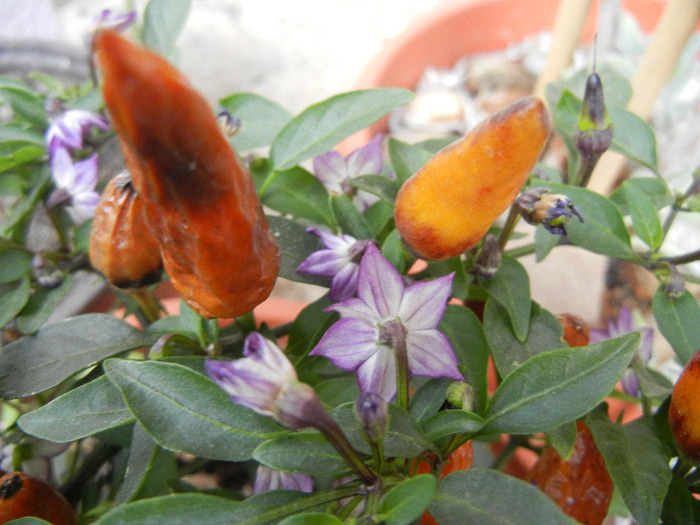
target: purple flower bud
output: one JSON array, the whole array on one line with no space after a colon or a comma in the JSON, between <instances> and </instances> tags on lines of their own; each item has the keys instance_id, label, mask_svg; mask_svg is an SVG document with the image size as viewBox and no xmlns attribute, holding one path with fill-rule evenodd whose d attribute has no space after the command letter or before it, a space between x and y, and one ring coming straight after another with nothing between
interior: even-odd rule
<instances>
[{"instance_id":1,"label":"purple flower bud","mask_svg":"<svg viewBox=\"0 0 700 525\"><path fill-rule=\"evenodd\" d=\"M605 106L603 86L598 74L594 72L587 77L585 92L576 135L576 145L579 152L585 156L599 156L610 147L612 140L612 127L608 113Z\"/></svg>"},{"instance_id":2,"label":"purple flower bud","mask_svg":"<svg viewBox=\"0 0 700 525\"><path fill-rule=\"evenodd\" d=\"M253 489L254 495L273 490L292 490L309 493L313 492L313 480L310 475L284 472L263 465L259 465L257 469Z\"/></svg>"},{"instance_id":3,"label":"purple flower bud","mask_svg":"<svg viewBox=\"0 0 700 525\"><path fill-rule=\"evenodd\" d=\"M477 255L474 262L474 270L476 274L486 278L491 278L496 274L501 263L501 251L499 245L498 238L491 234L488 234L485 238L484 243Z\"/></svg>"},{"instance_id":4,"label":"purple flower bud","mask_svg":"<svg viewBox=\"0 0 700 525\"><path fill-rule=\"evenodd\" d=\"M389 420L387 403L383 398L371 392L363 392L357 399L355 403L355 414L362 427L366 439L372 443L376 443L383 439L388 429Z\"/></svg>"}]
</instances>

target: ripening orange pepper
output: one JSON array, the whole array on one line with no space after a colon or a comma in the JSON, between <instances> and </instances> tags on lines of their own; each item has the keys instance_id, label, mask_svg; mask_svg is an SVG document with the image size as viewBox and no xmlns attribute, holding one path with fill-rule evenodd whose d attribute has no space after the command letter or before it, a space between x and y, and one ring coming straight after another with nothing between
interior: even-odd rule
<instances>
[{"instance_id":1,"label":"ripening orange pepper","mask_svg":"<svg viewBox=\"0 0 700 525\"><path fill-rule=\"evenodd\" d=\"M158 243L146 220L143 202L135 192L128 172L122 172L110 180L102 194L96 209L90 236L89 255L92 266L99 271L114 285L120 287L136 287L154 283L159 280L162 272L162 263Z\"/></svg>"},{"instance_id":2,"label":"ripening orange pepper","mask_svg":"<svg viewBox=\"0 0 700 525\"><path fill-rule=\"evenodd\" d=\"M542 101L534 97L527 97L517 101L485 120L463 137L435 154L422 168L403 184L398 193L395 204L395 219L397 228L406 244L421 257L433 260L441 260L459 255L470 249L482 239L492 224L514 201L546 145L551 126L547 111Z\"/></svg>"},{"instance_id":3,"label":"ripening orange pepper","mask_svg":"<svg viewBox=\"0 0 700 525\"><path fill-rule=\"evenodd\" d=\"M674 387L670 402L668 415L670 428L676 444L685 457L695 463L700 465L700 397L699 393L700 389L700 350L693 356L686 364Z\"/></svg>"},{"instance_id":4,"label":"ripening orange pepper","mask_svg":"<svg viewBox=\"0 0 700 525\"><path fill-rule=\"evenodd\" d=\"M580 317L573 314L565 313L563 314L558 314L557 317L564 331L563 340L571 347L587 346L590 342L590 329L587 322Z\"/></svg>"},{"instance_id":5,"label":"ripening orange pepper","mask_svg":"<svg viewBox=\"0 0 700 525\"><path fill-rule=\"evenodd\" d=\"M606 517L613 491L613 483L602 457L594 441L590 430L580 420L577 424L577 434L573 453L568 461L564 460L552 446L545 449L533 466L528 476L528 480L549 496L566 514L586 525L600 525Z\"/></svg>"},{"instance_id":6,"label":"ripening orange pepper","mask_svg":"<svg viewBox=\"0 0 700 525\"><path fill-rule=\"evenodd\" d=\"M206 100L193 88L182 74L157 54L135 45L112 30L104 30L95 35L93 44L102 73L104 98L114 126L119 136L126 161L139 197L144 201L147 219L158 241L165 269L174 287L188 304L202 316L228 318L247 313L269 296L278 274L280 261L279 249L268 226L252 180L219 128L214 115Z\"/></svg>"},{"instance_id":7,"label":"ripening orange pepper","mask_svg":"<svg viewBox=\"0 0 700 525\"><path fill-rule=\"evenodd\" d=\"M24 517L34 517L42 519L54 525L75 525L76 521L74 511L66 499L52 487L43 481L29 476L21 472L8 472L0 478L0 524Z\"/></svg>"}]
</instances>

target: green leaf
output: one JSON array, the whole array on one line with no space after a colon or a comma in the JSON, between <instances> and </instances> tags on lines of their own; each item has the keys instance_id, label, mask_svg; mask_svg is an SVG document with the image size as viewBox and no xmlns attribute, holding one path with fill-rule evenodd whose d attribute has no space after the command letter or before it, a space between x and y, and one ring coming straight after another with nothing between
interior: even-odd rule
<instances>
[{"instance_id":1,"label":"green leaf","mask_svg":"<svg viewBox=\"0 0 700 525\"><path fill-rule=\"evenodd\" d=\"M491 525L575 525L577 522L563 513L550 498L541 491L530 484L494 470L474 469L460 471L450 474L441 482L436 495L428 510L433 517L442 525L462 525L466 524Z\"/></svg>"},{"instance_id":2,"label":"green leaf","mask_svg":"<svg viewBox=\"0 0 700 525\"><path fill-rule=\"evenodd\" d=\"M479 277L479 283L493 299L503 306L508 313L513 332L518 340L522 342L527 338L530 324L531 307L529 276L524 267L515 259L507 256L503 256L499 270L492 278Z\"/></svg>"},{"instance_id":3,"label":"green leaf","mask_svg":"<svg viewBox=\"0 0 700 525\"><path fill-rule=\"evenodd\" d=\"M485 304L483 325L496 368L502 377L506 376L532 356L547 351L568 346L562 341L563 331L561 325L554 315L533 302L527 338L523 341L518 340L513 333L507 313L503 307L490 298Z\"/></svg>"},{"instance_id":4,"label":"green leaf","mask_svg":"<svg viewBox=\"0 0 700 525\"><path fill-rule=\"evenodd\" d=\"M199 525L226 525L231 523L231 518L237 510L238 502L223 498L205 494L195 493L182 493L141 500L124 505L117 506L103 515L96 521L94 525L191 525L195 523Z\"/></svg>"},{"instance_id":5,"label":"green leaf","mask_svg":"<svg viewBox=\"0 0 700 525\"><path fill-rule=\"evenodd\" d=\"M133 421L133 416L126 406L120 392L104 375L54 399L42 406L21 416L18 421L19 427L28 434L51 441L63 443L77 440Z\"/></svg>"},{"instance_id":6,"label":"green leaf","mask_svg":"<svg viewBox=\"0 0 700 525\"><path fill-rule=\"evenodd\" d=\"M333 215L329 205L329 195L325 188L317 178L303 168L298 166L277 174L268 187L262 198L263 204L286 215L299 219L306 219L314 223L323 224L332 228L334 224Z\"/></svg>"},{"instance_id":7,"label":"green leaf","mask_svg":"<svg viewBox=\"0 0 700 525\"><path fill-rule=\"evenodd\" d=\"M558 349L533 356L504 378L494 394L486 414L486 422L482 433L501 433L528 434L552 429L564 423L577 419L591 410L609 395L634 356L639 344L640 334L636 332L589 346Z\"/></svg>"},{"instance_id":8,"label":"green leaf","mask_svg":"<svg viewBox=\"0 0 700 525\"><path fill-rule=\"evenodd\" d=\"M371 193L383 199L390 204L394 203L399 187L396 180L384 175L360 175L350 179L347 183L356 188Z\"/></svg>"},{"instance_id":9,"label":"green leaf","mask_svg":"<svg viewBox=\"0 0 700 525\"><path fill-rule=\"evenodd\" d=\"M41 149L45 151L46 146L45 141L44 134L34 129L26 128L28 127L12 122L0 124L0 143L8 142L13 143L23 143L29 146L33 146Z\"/></svg>"},{"instance_id":10,"label":"green leaf","mask_svg":"<svg viewBox=\"0 0 700 525\"><path fill-rule=\"evenodd\" d=\"M356 377L352 374L351 376L334 378L322 381L314 386L317 394L323 403L331 407L336 407L342 404L352 402L358 397L360 393Z\"/></svg>"},{"instance_id":11,"label":"green leaf","mask_svg":"<svg viewBox=\"0 0 700 525\"><path fill-rule=\"evenodd\" d=\"M640 257L632 250L630 237L619 210L610 200L595 192L583 188L579 188L551 182L538 181L537 185L547 186L552 192L567 195L581 212L585 222L571 221L567 224L567 238L574 244L595 253L634 262L640 262Z\"/></svg>"},{"instance_id":12,"label":"green leaf","mask_svg":"<svg viewBox=\"0 0 700 525\"><path fill-rule=\"evenodd\" d=\"M488 381L487 377L489 356L489 350L482 325L477 317L470 309L455 305L448 305L439 328L447 336L456 355L459 365L467 383L472 387L474 394L474 412L481 414L485 413L488 393Z\"/></svg>"},{"instance_id":13,"label":"green leaf","mask_svg":"<svg viewBox=\"0 0 700 525\"><path fill-rule=\"evenodd\" d=\"M388 142L388 151L390 162L400 185L404 183L426 163L433 155L431 152L417 146L409 144L390 138Z\"/></svg>"},{"instance_id":14,"label":"green leaf","mask_svg":"<svg viewBox=\"0 0 700 525\"><path fill-rule=\"evenodd\" d=\"M331 206L336 223L340 226L342 232L350 235L358 239L373 239L374 236L370 227L366 220L357 209L351 199L347 196L343 194L339 194L330 196Z\"/></svg>"},{"instance_id":15,"label":"green leaf","mask_svg":"<svg viewBox=\"0 0 700 525\"><path fill-rule=\"evenodd\" d=\"M129 455L126 466L123 479L115 497L115 503L122 504L128 502L135 498L140 489L146 481L146 477L153 467L153 461L158 455L158 447L151 437L147 434L141 425L135 423L129 450Z\"/></svg>"},{"instance_id":16,"label":"green leaf","mask_svg":"<svg viewBox=\"0 0 700 525\"><path fill-rule=\"evenodd\" d=\"M285 351L290 356L301 357L306 355L318 342L329 327L337 318L337 314L330 312L325 312L325 308L331 304L328 300L326 294L324 296L306 306L295 319L289 331L288 343Z\"/></svg>"},{"instance_id":17,"label":"green leaf","mask_svg":"<svg viewBox=\"0 0 700 525\"><path fill-rule=\"evenodd\" d=\"M23 250L7 249L0 251L0 284L5 284L13 282L19 279L30 272L32 267L32 260L33 256L30 252Z\"/></svg>"},{"instance_id":18,"label":"green leaf","mask_svg":"<svg viewBox=\"0 0 700 525\"><path fill-rule=\"evenodd\" d=\"M439 412L423 425L423 429L427 437L432 441L437 441L446 436L458 433L472 435L480 431L484 425L484 419L474 413L462 410L444 410Z\"/></svg>"},{"instance_id":19,"label":"green leaf","mask_svg":"<svg viewBox=\"0 0 700 525\"><path fill-rule=\"evenodd\" d=\"M547 432L547 437L557 452L564 460L568 461L573 453L577 435L577 426L575 421L571 421L563 424Z\"/></svg>"},{"instance_id":20,"label":"green leaf","mask_svg":"<svg viewBox=\"0 0 700 525\"><path fill-rule=\"evenodd\" d=\"M661 517L661 522L665 525L684 525L696 523L700 517L696 511L697 503L692 493L687 485L681 477L674 474L664 501Z\"/></svg>"},{"instance_id":21,"label":"green leaf","mask_svg":"<svg viewBox=\"0 0 700 525\"><path fill-rule=\"evenodd\" d=\"M393 228L389 234L385 238L381 246L381 250L382 254L394 267L398 269L400 273L404 273L407 269L409 262L412 258L408 253L399 234L397 229Z\"/></svg>"},{"instance_id":22,"label":"green leaf","mask_svg":"<svg viewBox=\"0 0 700 525\"><path fill-rule=\"evenodd\" d=\"M658 173L656 140L654 132L649 123L635 114L621 107L610 107L608 109L613 128L613 138L610 149L619 153L630 159L645 165L654 171Z\"/></svg>"},{"instance_id":23,"label":"green leaf","mask_svg":"<svg viewBox=\"0 0 700 525\"><path fill-rule=\"evenodd\" d=\"M422 474L402 482L395 486L385 494L381 501L379 509L383 522L389 525L402 525L411 523L420 517L430 503L437 488L437 479L430 474Z\"/></svg>"},{"instance_id":24,"label":"green leaf","mask_svg":"<svg viewBox=\"0 0 700 525\"><path fill-rule=\"evenodd\" d=\"M119 388L129 408L139 422L155 441L166 449L226 461L242 461L250 458L253 450L261 442L279 435L283 431L271 418L260 415L231 401L227 394L207 377L178 364L154 361L137 361L110 359L103 365L109 379Z\"/></svg>"},{"instance_id":25,"label":"green leaf","mask_svg":"<svg viewBox=\"0 0 700 525\"><path fill-rule=\"evenodd\" d=\"M173 59L175 55L175 43L186 21L190 8L191 0L150 0L146 6L144 13L144 19L142 31L142 40L145 45L169 60Z\"/></svg>"},{"instance_id":26,"label":"green leaf","mask_svg":"<svg viewBox=\"0 0 700 525\"><path fill-rule=\"evenodd\" d=\"M122 320L110 315L102 314L86 314L50 325L41 329L34 335L17 340L0 349L0 396L10 399L29 396L55 386L70 376L109 357L138 348L150 346L156 337L145 334Z\"/></svg>"},{"instance_id":27,"label":"green leaf","mask_svg":"<svg viewBox=\"0 0 700 525\"><path fill-rule=\"evenodd\" d=\"M253 451L253 459L270 467L287 472L300 473L312 475L334 475L345 471L349 468L344 460L327 440L318 432L302 431L285 435L281 437L264 442Z\"/></svg>"},{"instance_id":28,"label":"green leaf","mask_svg":"<svg viewBox=\"0 0 700 525\"><path fill-rule=\"evenodd\" d=\"M254 93L237 93L221 99L220 104L235 118L240 120L240 128L230 139L237 152L244 152L270 144L277 134L293 116L278 104Z\"/></svg>"},{"instance_id":29,"label":"green leaf","mask_svg":"<svg viewBox=\"0 0 700 525\"><path fill-rule=\"evenodd\" d=\"M668 298L660 285L652 298L652 310L657 324L660 331L670 344L682 366L700 349L700 324L698 320L700 316L700 308L696 299L690 292L686 291L677 299Z\"/></svg>"},{"instance_id":30,"label":"green leaf","mask_svg":"<svg viewBox=\"0 0 700 525\"><path fill-rule=\"evenodd\" d=\"M4 172L11 169L39 158L45 154L45 149L34 146L23 146L14 151L12 154L0 157L0 173Z\"/></svg>"},{"instance_id":31,"label":"green leaf","mask_svg":"<svg viewBox=\"0 0 700 525\"><path fill-rule=\"evenodd\" d=\"M4 327L8 323L20 313L30 299L31 289L29 277L23 276L22 278L12 283L6 284L0 284L0 328ZM2 371L0 371L0 392L2 388ZM2 353L5 348L0 348L0 363L2 363Z\"/></svg>"},{"instance_id":32,"label":"green leaf","mask_svg":"<svg viewBox=\"0 0 700 525\"><path fill-rule=\"evenodd\" d=\"M460 257L459 256L437 261L432 261L428 262L428 270L431 276L437 277L453 273L455 274L452 281L452 296L458 299L465 300L468 296L469 292L469 288L473 280L474 275L466 272L465 267Z\"/></svg>"},{"instance_id":33,"label":"green leaf","mask_svg":"<svg viewBox=\"0 0 700 525\"><path fill-rule=\"evenodd\" d=\"M640 525L658 524L664 500L672 475L669 465L670 457L666 452L666 448L647 424L644 417L624 425L610 421L605 406L589 415L586 422L592 433L596 444L605 461L609 473L632 515Z\"/></svg>"},{"instance_id":34,"label":"green leaf","mask_svg":"<svg viewBox=\"0 0 700 525\"><path fill-rule=\"evenodd\" d=\"M302 282L330 287L330 278L297 272L298 266L312 253L325 248L318 236L307 231L306 227L300 223L283 217L269 215L267 219L269 228L278 243L281 253L281 262L279 276L298 282Z\"/></svg>"},{"instance_id":35,"label":"green leaf","mask_svg":"<svg viewBox=\"0 0 700 525\"><path fill-rule=\"evenodd\" d=\"M284 126L272 143L270 158L276 170L286 170L307 159L326 153L344 139L371 124L394 109L409 102L413 97L413 93L407 90L395 88L378 88L365 90L354 91L334 96L324 101L310 106Z\"/></svg>"},{"instance_id":36,"label":"green leaf","mask_svg":"<svg viewBox=\"0 0 700 525\"><path fill-rule=\"evenodd\" d=\"M295 515L284 520L278 525L342 525L343 522L338 518L332 515L320 513L313 513L309 512Z\"/></svg>"},{"instance_id":37,"label":"green leaf","mask_svg":"<svg viewBox=\"0 0 700 525\"><path fill-rule=\"evenodd\" d=\"M664 181L656 177L637 177L625 180L623 184L617 188L610 194L610 198L620 210L623 215L630 215L630 210L627 200L625 188L629 186L633 186L637 192L643 193L647 199L651 202L655 210L659 210L674 203L674 199L670 192L668 187Z\"/></svg>"},{"instance_id":38,"label":"green leaf","mask_svg":"<svg viewBox=\"0 0 700 525\"><path fill-rule=\"evenodd\" d=\"M389 404L388 408L389 418L389 427L383 441L383 452L388 457L412 458L421 454L424 449L435 450L433 443L425 437L422 430L416 423L408 412L395 405ZM354 412L354 403L346 403L335 408L331 414L342 429L355 449L363 453L371 454L371 449L361 431Z\"/></svg>"},{"instance_id":39,"label":"green leaf","mask_svg":"<svg viewBox=\"0 0 700 525\"><path fill-rule=\"evenodd\" d=\"M37 518L33 517L24 517L22 518L14 519L5 523L8 525L51 525L50 523L42 519Z\"/></svg>"},{"instance_id":40,"label":"green leaf","mask_svg":"<svg viewBox=\"0 0 700 525\"><path fill-rule=\"evenodd\" d=\"M450 384L454 381L446 378L431 378L419 387L411 397L409 409L412 416L417 423L421 424L436 414L445 402L447 390Z\"/></svg>"},{"instance_id":41,"label":"green leaf","mask_svg":"<svg viewBox=\"0 0 700 525\"><path fill-rule=\"evenodd\" d=\"M18 329L25 334L32 334L39 330L53 313L60 302L68 293L72 289L73 279L72 274L66 274L62 282L58 287L49 289L40 287L35 289L29 300L16 319Z\"/></svg>"},{"instance_id":42,"label":"green leaf","mask_svg":"<svg viewBox=\"0 0 700 525\"><path fill-rule=\"evenodd\" d=\"M48 125L48 119L44 105L43 98L26 86L21 87L17 86L0 85L0 97L4 98L10 106L15 115L30 123L38 129L45 129Z\"/></svg>"},{"instance_id":43,"label":"green leaf","mask_svg":"<svg viewBox=\"0 0 700 525\"><path fill-rule=\"evenodd\" d=\"M632 220L635 232L643 242L653 250L659 249L664 236L661 221L651 200L647 198L646 193L632 184L628 184L624 182L622 188L625 198Z\"/></svg>"}]
</instances>

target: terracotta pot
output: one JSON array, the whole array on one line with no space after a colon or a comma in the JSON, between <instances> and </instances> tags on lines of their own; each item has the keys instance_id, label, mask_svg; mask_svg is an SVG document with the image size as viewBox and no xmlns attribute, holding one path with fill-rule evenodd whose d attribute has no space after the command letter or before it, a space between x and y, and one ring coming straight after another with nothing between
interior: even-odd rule
<instances>
[{"instance_id":1,"label":"terracotta pot","mask_svg":"<svg viewBox=\"0 0 700 525\"><path fill-rule=\"evenodd\" d=\"M444 3L414 22L399 36L387 42L382 51L369 62L360 76L356 88L361 89L377 87L397 87L413 89L421 77L426 66L450 69L462 57L478 52L498 50L534 34L551 29L554 21L559 0L465 0ZM659 18L665 3L661 0L622 0L622 7L634 15L643 31L651 32ZM347 139L339 148L344 154L364 144L378 133L387 132L387 119L385 118ZM593 0L583 34L584 41L590 41L595 33L601 0Z\"/></svg>"}]
</instances>

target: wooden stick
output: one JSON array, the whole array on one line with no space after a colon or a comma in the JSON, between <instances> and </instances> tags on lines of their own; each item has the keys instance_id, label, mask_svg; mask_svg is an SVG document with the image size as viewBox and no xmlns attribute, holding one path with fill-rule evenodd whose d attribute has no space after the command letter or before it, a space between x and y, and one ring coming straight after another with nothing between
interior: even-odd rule
<instances>
[{"instance_id":1,"label":"wooden stick","mask_svg":"<svg viewBox=\"0 0 700 525\"><path fill-rule=\"evenodd\" d=\"M545 88L548 83L559 80L562 71L566 69L571 63L574 51L580 42L590 6L592 0L561 0L558 8L553 27L552 40L544 68L537 81L534 92L536 96L544 99Z\"/></svg>"},{"instance_id":2,"label":"wooden stick","mask_svg":"<svg viewBox=\"0 0 700 525\"><path fill-rule=\"evenodd\" d=\"M649 118L659 93L670 77L677 62L700 17L700 2L696 0L669 0L642 59L632 82L633 94L627 109L645 119ZM608 194L613 188L620 175L626 159L621 155L607 151L602 157L591 178L589 188L603 194Z\"/></svg>"}]
</instances>

